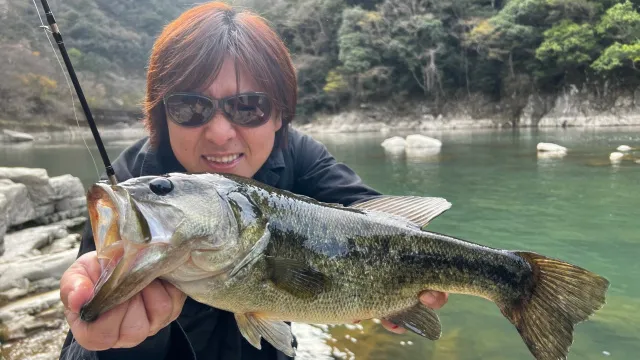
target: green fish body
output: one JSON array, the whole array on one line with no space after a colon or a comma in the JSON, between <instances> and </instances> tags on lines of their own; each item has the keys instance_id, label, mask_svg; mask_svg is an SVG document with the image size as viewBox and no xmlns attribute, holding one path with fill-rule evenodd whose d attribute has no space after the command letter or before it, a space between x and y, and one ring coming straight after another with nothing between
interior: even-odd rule
<instances>
[{"instance_id":1,"label":"green fish body","mask_svg":"<svg viewBox=\"0 0 640 360\"><path fill-rule=\"evenodd\" d=\"M427 289L478 296L493 301L508 320L515 325L535 359L565 359L573 339L573 327L603 306L609 283L606 279L579 267L529 252L495 249L425 230L426 224L451 207L443 198L384 196L347 207L324 203L236 176L216 174L169 174L164 177L143 177L112 186L97 183L88 192L88 203L99 255L112 261L104 264L105 280L96 285L96 295L83 308L82 318L88 320L129 298L155 278L166 279L197 301L234 313L243 336L258 349L262 337L290 356L294 355L291 331L284 321L307 323L340 324L362 319L383 318L432 340L438 339L442 331L436 312L420 304L419 293Z\"/></svg>"}]
</instances>

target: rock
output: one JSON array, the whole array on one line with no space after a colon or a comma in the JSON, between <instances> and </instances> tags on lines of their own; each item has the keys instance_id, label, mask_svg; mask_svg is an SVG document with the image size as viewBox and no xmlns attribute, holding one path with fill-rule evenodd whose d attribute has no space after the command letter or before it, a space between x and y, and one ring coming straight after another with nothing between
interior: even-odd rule
<instances>
[{"instance_id":1,"label":"rock","mask_svg":"<svg viewBox=\"0 0 640 360\"><path fill-rule=\"evenodd\" d=\"M0 256L2 256L5 250L4 243L4 236L8 227L8 202L6 198L3 194L0 194Z\"/></svg>"},{"instance_id":2,"label":"rock","mask_svg":"<svg viewBox=\"0 0 640 360\"><path fill-rule=\"evenodd\" d=\"M442 142L440 140L432 138L419 134L414 134L406 136L406 148L439 148L442 146Z\"/></svg>"},{"instance_id":3,"label":"rock","mask_svg":"<svg viewBox=\"0 0 640 360\"><path fill-rule=\"evenodd\" d=\"M615 150L618 150L619 152L623 152L632 151L630 150L634 149L627 145L621 145Z\"/></svg>"},{"instance_id":4,"label":"rock","mask_svg":"<svg viewBox=\"0 0 640 360\"><path fill-rule=\"evenodd\" d=\"M16 225L22 224L28 221L33 220L36 216L35 210L30 200L28 191L26 185L18 183L7 183L7 179L0 184L0 194L4 195L9 204L12 204L8 208L7 214L9 227Z\"/></svg>"},{"instance_id":5,"label":"rock","mask_svg":"<svg viewBox=\"0 0 640 360\"><path fill-rule=\"evenodd\" d=\"M81 208L86 208L87 202L85 195L80 197L70 198L65 198L55 203L55 211L57 212L64 211Z\"/></svg>"},{"instance_id":6,"label":"rock","mask_svg":"<svg viewBox=\"0 0 640 360\"><path fill-rule=\"evenodd\" d=\"M53 187L55 194L54 200L60 200L64 198L70 198L85 197L85 190L83 185L80 179L71 175L67 174L50 178L49 184Z\"/></svg>"},{"instance_id":7,"label":"rock","mask_svg":"<svg viewBox=\"0 0 640 360\"><path fill-rule=\"evenodd\" d=\"M0 179L8 179L12 181L17 183L21 183L27 185L48 185L49 181L49 177L46 169L38 168L12 167L0 167Z\"/></svg>"},{"instance_id":8,"label":"rock","mask_svg":"<svg viewBox=\"0 0 640 360\"><path fill-rule=\"evenodd\" d=\"M77 234L70 234L68 236L54 240L51 245L41 249L42 252L51 254L65 251L77 247L81 240L81 235Z\"/></svg>"},{"instance_id":9,"label":"rock","mask_svg":"<svg viewBox=\"0 0 640 360\"><path fill-rule=\"evenodd\" d=\"M406 140L399 136L395 136L384 140L381 144L385 151L389 153L398 155L404 153L405 149Z\"/></svg>"},{"instance_id":10,"label":"rock","mask_svg":"<svg viewBox=\"0 0 640 360\"><path fill-rule=\"evenodd\" d=\"M24 297L28 295L31 295L48 291L58 288L61 280L51 277L32 282L26 281L18 287L13 288L0 293L0 307Z\"/></svg>"},{"instance_id":11,"label":"rock","mask_svg":"<svg viewBox=\"0 0 640 360\"><path fill-rule=\"evenodd\" d=\"M542 152L558 152L565 153L567 152L567 148L553 143L549 143L541 142L537 144L537 151Z\"/></svg>"},{"instance_id":12,"label":"rock","mask_svg":"<svg viewBox=\"0 0 640 360\"><path fill-rule=\"evenodd\" d=\"M33 136L26 133L19 132L5 129L3 130L4 138L10 142L23 142L34 141L34 137Z\"/></svg>"},{"instance_id":13,"label":"rock","mask_svg":"<svg viewBox=\"0 0 640 360\"><path fill-rule=\"evenodd\" d=\"M54 200L55 193L54 188L48 183L44 185L34 185L26 184L30 199L34 207L37 207L43 205L54 205L50 203Z\"/></svg>"},{"instance_id":14,"label":"rock","mask_svg":"<svg viewBox=\"0 0 640 360\"><path fill-rule=\"evenodd\" d=\"M609 158L611 162L616 163L620 162L624 156L624 154L620 152L612 152L609 157Z\"/></svg>"},{"instance_id":15,"label":"rock","mask_svg":"<svg viewBox=\"0 0 640 360\"><path fill-rule=\"evenodd\" d=\"M0 341L5 341L19 339L27 336L35 330L50 328L57 328L61 326L63 321L62 316L64 309L60 300L59 290L54 290L49 292L35 296L12 303L0 308Z\"/></svg>"},{"instance_id":16,"label":"rock","mask_svg":"<svg viewBox=\"0 0 640 360\"><path fill-rule=\"evenodd\" d=\"M537 154L538 159L556 159L563 158L567 153L563 151L538 151Z\"/></svg>"},{"instance_id":17,"label":"rock","mask_svg":"<svg viewBox=\"0 0 640 360\"><path fill-rule=\"evenodd\" d=\"M44 204L46 205L42 205L35 207L35 217L38 218L53 214L56 210L54 204Z\"/></svg>"},{"instance_id":18,"label":"rock","mask_svg":"<svg viewBox=\"0 0 640 360\"><path fill-rule=\"evenodd\" d=\"M555 102L541 118L538 124L539 127L588 127L634 125L640 124L640 117L637 104L637 88L634 92L628 91L604 91L601 95L595 96L584 88L580 90L574 85L569 85L555 97Z\"/></svg>"},{"instance_id":19,"label":"rock","mask_svg":"<svg viewBox=\"0 0 640 360\"><path fill-rule=\"evenodd\" d=\"M86 207L78 208L57 212L53 214L38 218L34 220L34 223L40 225L45 225L59 222L64 220L69 219L80 217L84 217L86 214Z\"/></svg>"},{"instance_id":20,"label":"rock","mask_svg":"<svg viewBox=\"0 0 640 360\"><path fill-rule=\"evenodd\" d=\"M440 153L440 148L436 147L406 147L406 155L408 159L417 160L426 160L432 158Z\"/></svg>"},{"instance_id":21,"label":"rock","mask_svg":"<svg viewBox=\"0 0 640 360\"><path fill-rule=\"evenodd\" d=\"M71 249L59 253L42 255L19 259L10 263L0 264L0 291L5 291L14 288L24 287L24 279L30 282L50 278L60 279L65 270L75 261L78 253L78 249Z\"/></svg>"},{"instance_id":22,"label":"rock","mask_svg":"<svg viewBox=\"0 0 640 360\"><path fill-rule=\"evenodd\" d=\"M640 159L638 159L636 160L635 161L636 164L640 164Z\"/></svg>"},{"instance_id":23,"label":"rock","mask_svg":"<svg viewBox=\"0 0 640 360\"><path fill-rule=\"evenodd\" d=\"M5 235L5 244L6 248L5 253L0 259L0 265L9 262L13 261L17 258L28 256L35 250L40 250L54 243L56 240L65 238L70 235L68 231L68 223L57 223L49 225L34 227L18 231Z\"/></svg>"}]
</instances>

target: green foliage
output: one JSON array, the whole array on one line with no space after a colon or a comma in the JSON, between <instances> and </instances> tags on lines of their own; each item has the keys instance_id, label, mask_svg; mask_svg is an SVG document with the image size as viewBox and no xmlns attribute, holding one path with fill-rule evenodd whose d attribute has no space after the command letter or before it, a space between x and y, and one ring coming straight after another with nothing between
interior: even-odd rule
<instances>
[{"instance_id":1,"label":"green foliage","mask_svg":"<svg viewBox=\"0 0 640 360\"><path fill-rule=\"evenodd\" d=\"M615 5L606 11L606 13L596 27L597 33L603 37L626 42L631 42L640 38L640 14L634 8L633 4L629 0Z\"/></svg>"},{"instance_id":2,"label":"green foliage","mask_svg":"<svg viewBox=\"0 0 640 360\"><path fill-rule=\"evenodd\" d=\"M560 69L567 69L573 67L578 67L588 65L596 52L597 43L593 29L592 24L584 24L580 25L568 20L563 21L544 32L544 40L536 51L536 57L540 60L552 66L554 64Z\"/></svg>"},{"instance_id":3,"label":"green foliage","mask_svg":"<svg viewBox=\"0 0 640 360\"><path fill-rule=\"evenodd\" d=\"M465 93L482 92L496 99L522 92L523 87L553 88L571 83L608 77L614 72L617 78L624 77L627 84L633 84L640 61L640 0L242 0L233 0L233 4L251 8L267 19L284 40L292 54L298 77L298 98L297 111L302 120L317 111L337 111L364 101L419 97L437 100ZM170 0L68 0L51 2L71 59L92 107L137 109L144 94L145 68L153 42L163 27L192 5ZM7 0L8 5L0 35L0 45L9 55L0 65L0 74L6 81L0 83L0 116L38 116L47 111L69 111L69 93L61 70L43 33L33 3L20 0Z\"/></svg>"},{"instance_id":4,"label":"green foliage","mask_svg":"<svg viewBox=\"0 0 640 360\"><path fill-rule=\"evenodd\" d=\"M335 70L332 70L327 74L326 83L323 89L327 93L332 94L336 94L343 93L348 91L348 83L340 72Z\"/></svg>"},{"instance_id":5,"label":"green foliage","mask_svg":"<svg viewBox=\"0 0 640 360\"><path fill-rule=\"evenodd\" d=\"M630 44L621 44L616 42L607 48L602 54L591 66L595 71L603 73L620 67L627 66L637 70L636 64L640 64L640 39L634 43Z\"/></svg>"},{"instance_id":6,"label":"green foliage","mask_svg":"<svg viewBox=\"0 0 640 360\"><path fill-rule=\"evenodd\" d=\"M616 4L607 10L596 27L596 31L606 43L610 44L591 65L594 70L601 74L606 75L606 72L621 68L626 68L636 70L636 64L640 62L640 15L631 1L627 0L625 2Z\"/></svg>"},{"instance_id":7,"label":"green foliage","mask_svg":"<svg viewBox=\"0 0 640 360\"><path fill-rule=\"evenodd\" d=\"M374 42L371 31L378 17L358 7L345 10L342 15L342 24L338 32L339 55L338 57L346 74L356 74L364 72L380 62L379 54L375 49L373 44Z\"/></svg>"}]
</instances>

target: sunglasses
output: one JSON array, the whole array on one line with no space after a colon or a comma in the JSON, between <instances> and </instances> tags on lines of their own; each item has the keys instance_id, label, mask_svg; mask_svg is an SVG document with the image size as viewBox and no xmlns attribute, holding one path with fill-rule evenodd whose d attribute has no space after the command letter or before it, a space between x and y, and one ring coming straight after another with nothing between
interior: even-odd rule
<instances>
[{"instance_id":1,"label":"sunglasses","mask_svg":"<svg viewBox=\"0 0 640 360\"><path fill-rule=\"evenodd\" d=\"M257 127L263 125L269 120L271 113L271 102L265 93L257 92L242 93L230 96L220 99L213 99L198 93L180 92L168 94L163 97L166 114L173 122L181 126L188 127L196 127L204 125L212 119L217 109L220 109L229 121L234 124L244 127Z\"/></svg>"}]
</instances>

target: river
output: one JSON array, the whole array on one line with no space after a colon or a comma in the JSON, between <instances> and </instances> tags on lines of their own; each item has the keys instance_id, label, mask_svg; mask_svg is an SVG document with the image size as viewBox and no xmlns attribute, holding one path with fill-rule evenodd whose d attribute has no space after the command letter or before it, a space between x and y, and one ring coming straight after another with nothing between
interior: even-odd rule
<instances>
[{"instance_id":1,"label":"river","mask_svg":"<svg viewBox=\"0 0 640 360\"><path fill-rule=\"evenodd\" d=\"M640 164L626 160L616 165L610 163L609 154L622 144L640 148L640 128L600 128L595 129L509 130L465 130L425 133L443 141L440 154L424 158L393 157L385 154L379 143L386 137L380 134L316 135L337 158L354 168L366 183L387 194L435 196L445 197L453 204L452 208L431 223L429 229L493 247L530 250L571 262L607 277L611 282L607 305L589 321L577 325L569 359L636 359L640 351L640 250ZM358 325L323 327L296 326L297 333L301 334L301 358L414 359L474 360L479 359L532 359L514 327L502 315L495 305L485 299L453 294L444 308L439 311L443 329L442 339L432 342L413 334L396 335L388 332L372 321L365 321ZM51 176L69 173L81 178L86 186L97 179L96 171L83 142L55 143L0 147L0 166L45 167ZM554 142L570 148L568 154L562 158L543 159L536 156L537 142ZM130 140L107 141L109 155L114 158ZM101 165L96 149L92 147L97 163ZM632 154L640 160L640 150Z\"/></svg>"}]
</instances>

